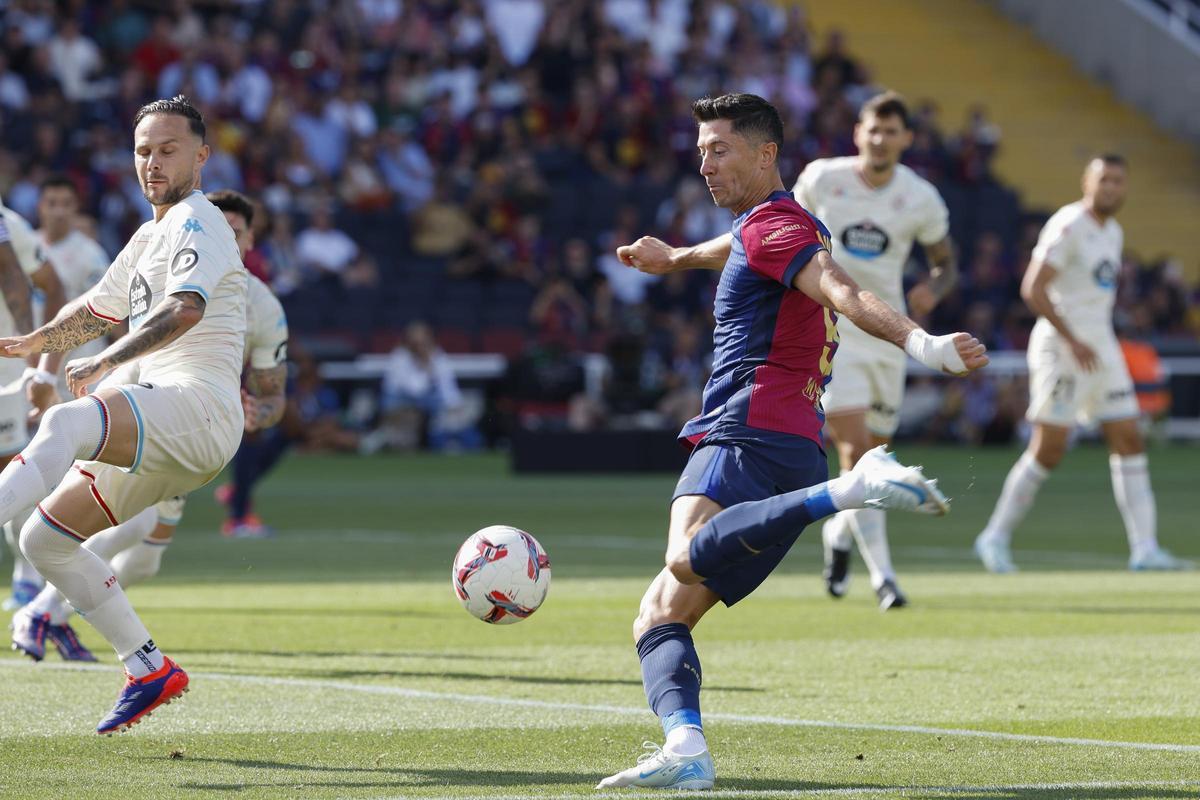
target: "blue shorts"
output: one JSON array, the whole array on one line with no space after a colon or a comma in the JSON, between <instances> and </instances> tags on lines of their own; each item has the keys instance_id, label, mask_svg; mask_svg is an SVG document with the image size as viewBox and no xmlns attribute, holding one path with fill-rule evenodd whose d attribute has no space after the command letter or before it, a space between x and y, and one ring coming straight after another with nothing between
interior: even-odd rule
<instances>
[{"instance_id":1,"label":"blue shorts","mask_svg":"<svg viewBox=\"0 0 1200 800\"><path fill-rule=\"evenodd\" d=\"M693 451L674 492L672 500L684 495L704 495L726 509L741 502L766 499L776 495L809 487L829 480L827 461L823 449L810 439L791 435L766 433L751 439L704 439ZM731 606L754 591L778 565L801 533L802 528L785 541L761 553L743 564L704 581L704 585L718 595L727 606Z\"/></svg>"}]
</instances>

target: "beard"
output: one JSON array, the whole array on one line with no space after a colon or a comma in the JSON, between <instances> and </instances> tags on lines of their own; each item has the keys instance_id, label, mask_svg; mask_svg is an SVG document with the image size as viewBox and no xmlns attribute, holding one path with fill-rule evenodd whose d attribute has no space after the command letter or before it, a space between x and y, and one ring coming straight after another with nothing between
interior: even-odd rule
<instances>
[{"instance_id":1,"label":"beard","mask_svg":"<svg viewBox=\"0 0 1200 800\"><path fill-rule=\"evenodd\" d=\"M165 193L160 200L156 201L151 197L148 187L143 186L143 194L146 200L153 205L172 205L178 202L191 192L193 184L190 179L175 185L169 185Z\"/></svg>"}]
</instances>

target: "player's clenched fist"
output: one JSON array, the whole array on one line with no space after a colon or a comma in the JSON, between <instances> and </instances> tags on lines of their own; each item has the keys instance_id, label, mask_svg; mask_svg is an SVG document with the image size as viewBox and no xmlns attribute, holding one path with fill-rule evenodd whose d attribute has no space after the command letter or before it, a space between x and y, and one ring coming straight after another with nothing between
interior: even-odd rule
<instances>
[{"instance_id":1,"label":"player's clenched fist","mask_svg":"<svg viewBox=\"0 0 1200 800\"><path fill-rule=\"evenodd\" d=\"M621 262L640 271L650 274L664 274L674 271L673 248L658 238L647 236L643 236L632 244L618 247L616 253Z\"/></svg>"},{"instance_id":2,"label":"player's clenched fist","mask_svg":"<svg viewBox=\"0 0 1200 800\"><path fill-rule=\"evenodd\" d=\"M982 368L990 362L986 354L986 346L976 338L967 333L960 332L954 335L953 341L956 350L967 372Z\"/></svg>"}]
</instances>

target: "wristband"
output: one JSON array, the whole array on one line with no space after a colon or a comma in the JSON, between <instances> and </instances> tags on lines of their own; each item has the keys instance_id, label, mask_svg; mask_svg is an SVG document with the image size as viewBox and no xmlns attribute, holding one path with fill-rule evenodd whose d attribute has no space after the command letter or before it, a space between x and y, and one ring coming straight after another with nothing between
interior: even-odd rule
<instances>
[{"instance_id":1,"label":"wristband","mask_svg":"<svg viewBox=\"0 0 1200 800\"><path fill-rule=\"evenodd\" d=\"M964 374L968 371L953 342L954 334L933 337L922 329L916 328L907 336L904 350L916 360L929 368L954 374Z\"/></svg>"}]
</instances>

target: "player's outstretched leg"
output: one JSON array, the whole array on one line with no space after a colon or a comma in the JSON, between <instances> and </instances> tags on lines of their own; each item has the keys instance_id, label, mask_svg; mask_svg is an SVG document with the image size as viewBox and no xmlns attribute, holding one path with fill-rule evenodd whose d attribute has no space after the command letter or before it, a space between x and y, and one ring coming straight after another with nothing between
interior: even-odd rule
<instances>
[{"instance_id":1,"label":"player's outstretched leg","mask_svg":"<svg viewBox=\"0 0 1200 800\"><path fill-rule=\"evenodd\" d=\"M865 453L849 473L821 484L761 500L733 505L710 519L691 540L687 553L670 559L669 568L681 582L691 584L716 575L751 558L766 549L786 540L807 525L841 510L856 508L890 509L937 515L946 514L949 509L948 499L937 489L936 480L927 479L919 467L908 467L899 463L882 445Z\"/></svg>"},{"instance_id":2,"label":"player's outstretched leg","mask_svg":"<svg viewBox=\"0 0 1200 800\"><path fill-rule=\"evenodd\" d=\"M33 599L44 585L44 581L19 550L19 534L21 528L32 512L32 507L19 513L10 521L4 524L4 537L13 558L12 583L11 595L3 601L2 609L6 611L16 611Z\"/></svg>"}]
</instances>

